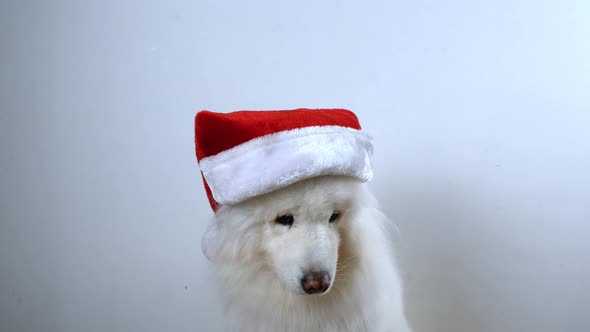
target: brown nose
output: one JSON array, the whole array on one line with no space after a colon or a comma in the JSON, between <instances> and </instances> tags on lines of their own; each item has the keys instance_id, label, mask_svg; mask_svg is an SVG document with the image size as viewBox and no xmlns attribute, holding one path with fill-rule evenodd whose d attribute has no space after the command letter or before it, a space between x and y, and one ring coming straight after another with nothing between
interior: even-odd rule
<instances>
[{"instance_id":1,"label":"brown nose","mask_svg":"<svg viewBox=\"0 0 590 332\"><path fill-rule=\"evenodd\" d=\"M305 274L301 281L302 287L305 292L309 294L322 293L326 291L329 287L331 283L331 279L328 273L322 272L311 272L306 274Z\"/></svg>"}]
</instances>

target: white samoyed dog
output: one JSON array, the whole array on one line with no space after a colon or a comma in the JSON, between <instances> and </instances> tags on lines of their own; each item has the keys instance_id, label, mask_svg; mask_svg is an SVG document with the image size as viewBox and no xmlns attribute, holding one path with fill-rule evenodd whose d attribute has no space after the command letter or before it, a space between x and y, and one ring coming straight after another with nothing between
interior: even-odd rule
<instances>
[{"instance_id":1,"label":"white samoyed dog","mask_svg":"<svg viewBox=\"0 0 590 332\"><path fill-rule=\"evenodd\" d=\"M238 204L221 206L209 226L202 240L203 251L212 263L214 276L220 289L226 315L226 330L245 332L334 332L338 331L411 332L404 314L402 295L402 285L395 261L392 239L389 229L393 225L378 208L377 203L366 184L348 176L321 176L302 181Z\"/></svg>"}]
</instances>

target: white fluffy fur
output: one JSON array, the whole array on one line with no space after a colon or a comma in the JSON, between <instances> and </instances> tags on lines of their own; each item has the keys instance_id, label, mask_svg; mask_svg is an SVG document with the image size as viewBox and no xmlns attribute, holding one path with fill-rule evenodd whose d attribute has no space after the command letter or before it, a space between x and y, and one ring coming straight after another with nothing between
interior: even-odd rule
<instances>
[{"instance_id":1,"label":"white fluffy fur","mask_svg":"<svg viewBox=\"0 0 590 332\"><path fill-rule=\"evenodd\" d=\"M221 206L203 238L203 249L213 264L216 279L219 283L226 314L226 330L244 332L334 331L410 332L403 310L401 281L396 266L388 229L392 225L378 209L376 202L363 183L350 177L340 176L323 176L296 183L282 189L233 206ZM332 284L326 293L318 295L303 294L300 283L303 273L311 269L328 271L332 276ZM292 213L295 220L291 227L275 223L276 216ZM335 223L327 222L334 210L342 215Z\"/></svg>"}]
</instances>

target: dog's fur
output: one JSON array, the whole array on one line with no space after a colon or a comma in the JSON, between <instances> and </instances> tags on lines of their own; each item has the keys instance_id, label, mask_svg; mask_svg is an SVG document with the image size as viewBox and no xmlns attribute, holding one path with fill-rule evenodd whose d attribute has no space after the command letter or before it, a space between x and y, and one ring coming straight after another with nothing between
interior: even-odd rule
<instances>
[{"instance_id":1,"label":"dog's fur","mask_svg":"<svg viewBox=\"0 0 590 332\"><path fill-rule=\"evenodd\" d=\"M221 206L203 238L203 250L214 266L215 276L221 287L226 315L226 330L231 331L251 332L324 331L369 331L410 332L403 312L401 280L396 267L388 228L392 225L378 209L376 202L363 183L345 176L322 176L303 181L233 206ZM332 276L332 284L325 294L305 295L301 285L303 273L310 271L326 271ZM286 214L294 215L293 226L286 226L276 223L276 217ZM339 219L330 224L329 219L334 210L340 213Z\"/></svg>"}]
</instances>

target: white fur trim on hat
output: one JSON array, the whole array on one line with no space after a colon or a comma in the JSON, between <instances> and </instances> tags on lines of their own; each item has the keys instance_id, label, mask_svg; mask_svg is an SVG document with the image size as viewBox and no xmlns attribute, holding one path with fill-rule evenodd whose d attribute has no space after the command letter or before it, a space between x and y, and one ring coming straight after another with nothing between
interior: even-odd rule
<instances>
[{"instance_id":1,"label":"white fur trim on hat","mask_svg":"<svg viewBox=\"0 0 590 332\"><path fill-rule=\"evenodd\" d=\"M279 132L256 138L212 156L204 158L200 161L199 165L216 201L221 204L234 204L284 187L290 184L309 178L322 175L348 175L368 182L372 177L372 156L373 150L372 139L368 134L355 129L337 126L313 126Z\"/></svg>"}]
</instances>

